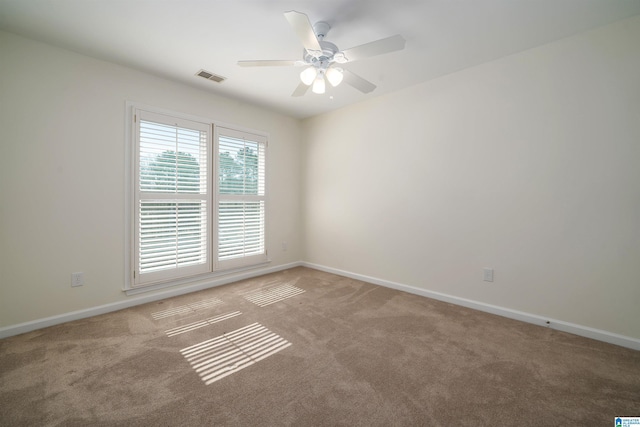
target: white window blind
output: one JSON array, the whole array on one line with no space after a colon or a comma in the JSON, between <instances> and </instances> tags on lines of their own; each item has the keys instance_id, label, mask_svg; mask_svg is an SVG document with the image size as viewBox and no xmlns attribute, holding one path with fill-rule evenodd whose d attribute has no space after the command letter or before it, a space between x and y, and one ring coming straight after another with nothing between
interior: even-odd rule
<instances>
[{"instance_id":1,"label":"white window blind","mask_svg":"<svg viewBox=\"0 0 640 427\"><path fill-rule=\"evenodd\" d=\"M217 221L218 225L217 244L217 259L219 267L231 267L266 260L265 239L265 171L266 137L219 127L218 127L216 128L218 181L217 196Z\"/></svg>"},{"instance_id":2,"label":"white window blind","mask_svg":"<svg viewBox=\"0 0 640 427\"><path fill-rule=\"evenodd\" d=\"M210 162L210 125L203 123L175 118L141 110L136 110L137 157L136 162L137 186L136 191L135 284L146 284L211 271L210 234L211 173Z\"/></svg>"},{"instance_id":3,"label":"white window blind","mask_svg":"<svg viewBox=\"0 0 640 427\"><path fill-rule=\"evenodd\" d=\"M128 143L126 159L132 191L127 207L128 212L127 231L128 275L126 289L136 292L170 286L213 277L229 270L255 266L268 261L265 240L265 173L267 136L216 125L210 121L174 113L161 112L150 107L132 106L132 137Z\"/></svg>"}]
</instances>

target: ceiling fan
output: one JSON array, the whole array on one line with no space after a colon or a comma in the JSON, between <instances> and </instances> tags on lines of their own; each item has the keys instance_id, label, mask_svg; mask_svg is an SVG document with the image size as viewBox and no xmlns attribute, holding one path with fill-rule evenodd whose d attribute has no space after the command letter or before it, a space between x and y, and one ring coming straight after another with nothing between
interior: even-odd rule
<instances>
[{"instance_id":1,"label":"ceiling fan","mask_svg":"<svg viewBox=\"0 0 640 427\"><path fill-rule=\"evenodd\" d=\"M405 41L401 35L396 35L341 51L336 45L323 39L331 28L329 24L321 21L312 26L307 15L296 11L284 12L285 17L304 46L303 56L302 60L256 60L238 61L238 65L245 67L264 66L302 66L306 67L300 74L301 82L291 95L295 97L304 95L311 86L314 93L323 94L326 88L325 79L333 86L337 86L343 81L364 93L368 93L377 88L374 84L346 69L339 67L339 65L374 56L404 49Z\"/></svg>"}]
</instances>

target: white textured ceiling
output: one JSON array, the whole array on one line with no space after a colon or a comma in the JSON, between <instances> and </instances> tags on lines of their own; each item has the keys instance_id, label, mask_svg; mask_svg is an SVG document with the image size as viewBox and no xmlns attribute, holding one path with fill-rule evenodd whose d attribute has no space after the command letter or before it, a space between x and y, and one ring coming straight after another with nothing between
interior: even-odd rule
<instances>
[{"instance_id":1,"label":"white textured ceiling","mask_svg":"<svg viewBox=\"0 0 640 427\"><path fill-rule=\"evenodd\" d=\"M309 117L492 60L640 13L640 0L0 0L0 29L189 84L202 89L271 108L298 118ZM343 66L379 86L371 94L363 94L344 83L320 96L309 92L303 97L295 98L289 96L298 84L300 67L270 67L242 68L237 65L238 60L269 59L302 59L302 47L282 14L290 9L306 13L312 22L325 21L333 26L325 39L345 49L400 33L406 40L405 50L350 63ZM193 75L201 68L226 77L227 81L217 84Z\"/></svg>"}]
</instances>

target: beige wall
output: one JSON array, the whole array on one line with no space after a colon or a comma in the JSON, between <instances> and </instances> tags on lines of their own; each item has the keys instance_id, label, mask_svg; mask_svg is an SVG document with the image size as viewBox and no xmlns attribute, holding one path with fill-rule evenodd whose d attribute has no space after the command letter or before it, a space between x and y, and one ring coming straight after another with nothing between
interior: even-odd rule
<instances>
[{"instance_id":1,"label":"beige wall","mask_svg":"<svg viewBox=\"0 0 640 427\"><path fill-rule=\"evenodd\" d=\"M268 156L268 248L273 267L300 260L300 202L299 173L300 121L136 71L8 34L0 33L0 328L34 320L130 299L122 291L124 274L125 102L132 101L187 114L205 117L267 132L271 135ZM84 271L86 285L79 288L70 288L70 273ZM289 243L287 252L281 250L281 241Z\"/></svg>"},{"instance_id":2,"label":"beige wall","mask_svg":"<svg viewBox=\"0 0 640 427\"><path fill-rule=\"evenodd\" d=\"M457 73L395 93L304 121L303 230L307 262L632 337L640 339L640 42L640 16ZM495 268L495 282L482 281L482 267Z\"/></svg>"}]
</instances>

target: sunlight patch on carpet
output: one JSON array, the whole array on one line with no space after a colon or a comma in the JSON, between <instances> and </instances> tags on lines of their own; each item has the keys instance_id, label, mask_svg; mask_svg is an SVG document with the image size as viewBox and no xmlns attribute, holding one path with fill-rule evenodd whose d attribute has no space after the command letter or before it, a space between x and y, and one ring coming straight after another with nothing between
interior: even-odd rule
<instances>
[{"instance_id":1,"label":"sunlight patch on carpet","mask_svg":"<svg viewBox=\"0 0 640 427\"><path fill-rule=\"evenodd\" d=\"M261 307L263 307L295 296L305 292L305 290L286 284L284 285L256 290L244 295L244 298L253 303Z\"/></svg>"},{"instance_id":2,"label":"sunlight patch on carpet","mask_svg":"<svg viewBox=\"0 0 640 427\"><path fill-rule=\"evenodd\" d=\"M204 382L208 385L258 362L290 346L289 342L257 322L247 326L186 348L180 351Z\"/></svg>"},{"instance_id":3,"label":"sunlight patch on carpet","mask_svg":"<svg viewBox=\"0 0 640 427\"><path fill-rule=\"evenodd\" d=\"M189 332L202 327L226 320L233 317L241 315L243 313L236 311L217 316L207 319L201 321L195 322L170 329L165 331L168 337L170 337L184 333Z\"/></svg>"},{"instance_id":4,"label":"sunlight patch on carpet","mask_svg":"<svg viewBox=\"0 0 640 427\"><path fill-rule=\"evenodd\" d=\"M214 298L205 300L180 306L157 312L151 314L154 320L158 320L163 318L170 317L175 315L184 314L190 313L199 310L212 307L223 303L224 302L216 298Z\"/></svg>"}]
</instances>

